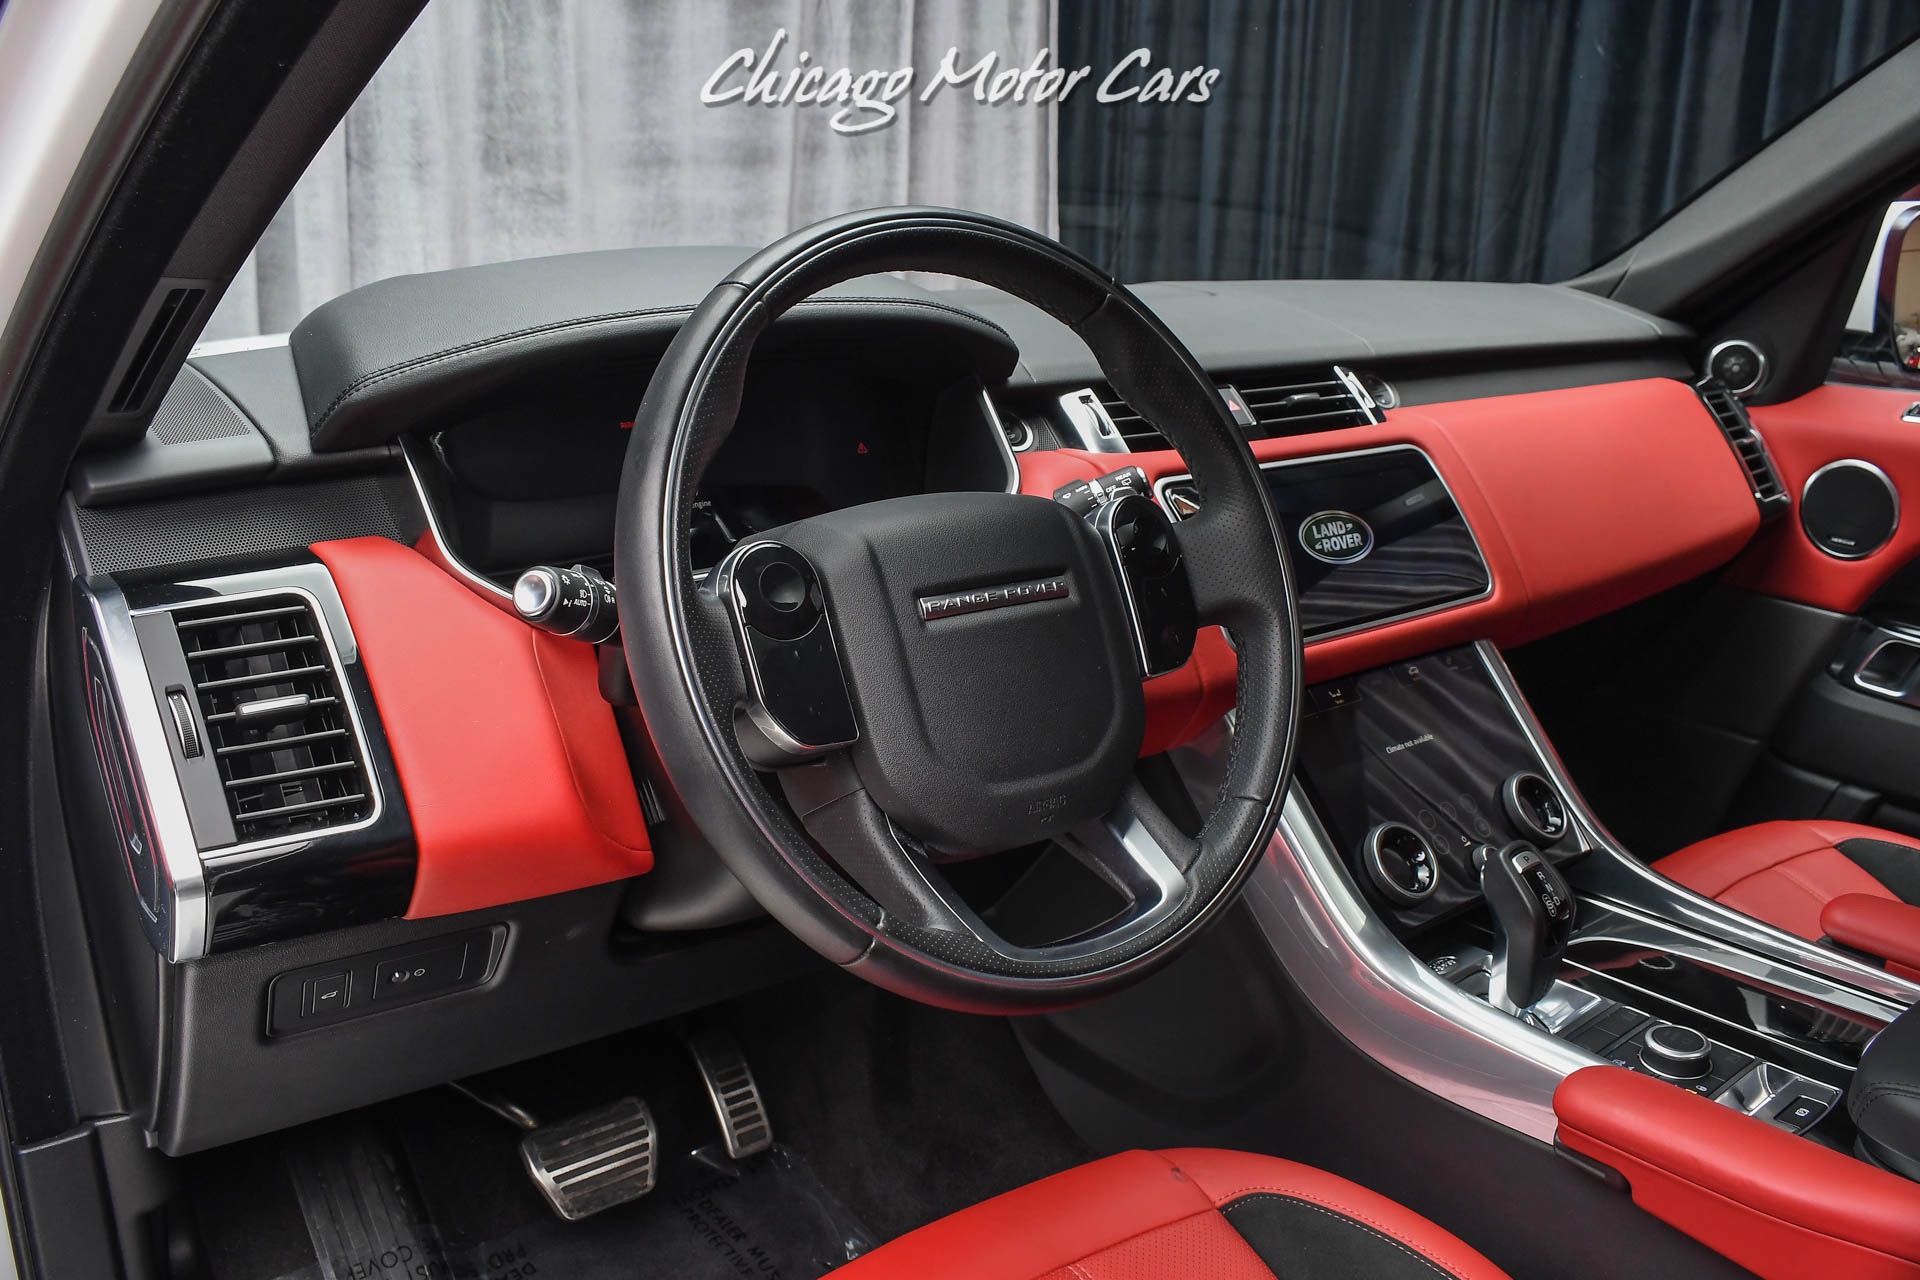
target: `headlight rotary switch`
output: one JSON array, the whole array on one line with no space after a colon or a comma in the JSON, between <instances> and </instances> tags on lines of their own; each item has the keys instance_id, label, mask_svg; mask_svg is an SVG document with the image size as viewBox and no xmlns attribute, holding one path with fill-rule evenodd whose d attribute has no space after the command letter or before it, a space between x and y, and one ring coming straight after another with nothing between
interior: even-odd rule
<instances>
[{"instance_id":1,"label":"headlight rotary switch","mask_svg":"<svg viewBox=\"0 0 1920 1280\"><path fill-rule=\"evenodd\" d=\"M527 570L517 579L511 594L515 612L527 623L553 634L597 644L610 641L619 631L615 586L595 570L578 564L570 568L536 566Z\"/></svg>"}]
</instances>

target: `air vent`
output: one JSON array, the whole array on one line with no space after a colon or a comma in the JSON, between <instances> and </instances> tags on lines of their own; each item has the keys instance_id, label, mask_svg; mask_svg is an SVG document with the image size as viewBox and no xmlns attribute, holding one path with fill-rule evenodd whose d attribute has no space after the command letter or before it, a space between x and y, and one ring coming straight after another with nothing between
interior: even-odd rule
<instances>
[{"instance_id":1,"label":"air vent","mask_svg":"<svg viewBox=\"0 0 1920 1280\"><path fill-rule=\"evenodd\" d=\"M285 838L357 823L371 815L373 803L365 763L339 678L310 601L303 595L286 593L178 610L173 615L207 733L207 749L213 756L240 844Z\"/></svg>"},{"instance_id":2,"label":"air vent","mask_svg":"<svg viewBox=\"0 0 1920 1280\"><path fill-rule=\"evenodd\" d=\"M1782 514L1791 507L1791 500L1762 439L1754 427L1744 407L1729 387L1718 379L1708 378L1696 384L1695 390L1713 416L1748 476L1751 491L1763 517L1768 518Z\"/></svg>"},{"instance_id":3,"label":"air vent","mask_svg":"<svg viewBox=\"0 0 1920 1280\"><path fill-rule=\"evenodd\" d=\"M1164 434L1131 408L1126 402L1115 395L1112 389L1103 385L1098 390L1099 399L1115 429L1125 444L1127 452L1145 452L1170 449L1172 446Z\"/></svg>"},{"instance_id":4,"label":"air vent","mask_svg":"<svg viewBox=\"0 0 1920 1280\"><path fill-rule=\"evenodd\" d=\"M1351 374L1336 367L1329 370L1325 378L1264 384L1243 379L1236 383L1247 407L1258 426L1257 435L1286 436L1376 423L1381 420Z\"/></svg>"}]
</instances>

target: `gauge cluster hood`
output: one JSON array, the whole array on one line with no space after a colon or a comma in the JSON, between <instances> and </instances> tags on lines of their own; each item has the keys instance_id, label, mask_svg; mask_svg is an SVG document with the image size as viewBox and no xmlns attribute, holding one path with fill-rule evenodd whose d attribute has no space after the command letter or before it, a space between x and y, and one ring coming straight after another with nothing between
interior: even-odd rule
<instances>
[{"instance_id":1,"label":"gauge cluster hood","mask_svg":"<svg viewBox=\"0 0 1920 1280\"><path fill-rule=\"evenodd\" d=\"M293 330L288 340L316 453L380 444L408 429L430 428L473 414L500 390L550 376L556 383L611 377L637 388L644 385L650 368L699 300L751 254L742 247L615 250L530 259L392 278L364 286L318 307ZM999 325L941 300L941 295L895 278L872 276L841 284L796 307L763 341L769 347L858 341L884 363L1000 383L1014 369L1019 352ZM876 333L876 314L893 318Z\"/></svg>"}]
</instances>

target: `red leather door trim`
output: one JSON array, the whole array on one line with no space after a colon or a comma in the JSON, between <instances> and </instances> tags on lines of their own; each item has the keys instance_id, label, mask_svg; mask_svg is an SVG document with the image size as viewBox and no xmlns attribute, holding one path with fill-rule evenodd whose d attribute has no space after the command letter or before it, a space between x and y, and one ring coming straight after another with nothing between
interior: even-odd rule
<instances>
[{"instance_id":1,"label":"red leather door trim","mask_svg":"<svg viewBox=\"0 0 1920 1280\"><path fill-rule=\"evenodd\" d=\"M1639 1206L1767 1280L1799 1280L1813 1276L1845 1276L1868 1280L1920 1277L1920 1185L1746 1116L1668 1084L1620 1068L1605 1066L1575 1071L1554 1095L1560 1143L1623 1174Z\"/></svg>"},{"instance_id":2,"label":"red leather door trim","mask_svg":"<svg viewBox=\"0 0 1920 1280\"><path fill-rule=\"evenodd\" d=\"M1873 593L1920 552L1920 519L1913 518L1911 503L1920 499L1920 430L1901 416L1917 397L1911 390L1828 384L1788 402L1752 408L1751 415L1776 462L1796 506L1792 516L1773 523L1731 569L1726 580L1735 585L1843 613L1857 613ZM1902 516L1891 542L1879 551L1858 561L1839 560L1822 553L1806 538L1798 517L1799 496L1812 472L1832 461L1855 457L1880 467L1893 481L1902 498Z\"/></svg>"},{"instance_id":3,"label":"red leather door trim","mask_svg":"<svg viewBox=\"0 0 1920 1280\"><path fill-rule=\"evenodd\" d=\"M625 878L650 870L653 859L631 772L611 709L599 694L592 646L548 636L499 611L412 549L378 537L315 544L313 551L327 565L342 597L404 790L418 848L417 877L409 919L468 911Z\"/></svg>"},{"instance_id":4,"label":"red leather door trim","mask_svg":"<svg viewBox=\"0 0 1920 1280\"><path fill-rule=\"evenodd\" d=\"M1890 972L1920 982L1920 906L1872 894L1850 893L1833 898L1821 911L1820 922L1826 936L1843 945L1884 959Z\"/></svg>"}]
</instances>

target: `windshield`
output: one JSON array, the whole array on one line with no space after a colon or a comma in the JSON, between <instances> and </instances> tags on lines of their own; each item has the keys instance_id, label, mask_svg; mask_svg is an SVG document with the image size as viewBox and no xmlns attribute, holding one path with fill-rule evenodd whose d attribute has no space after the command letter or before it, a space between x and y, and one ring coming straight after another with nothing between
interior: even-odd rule
<instances>
[{"instance_id":1,"label":"windshield","mask_svg":"<svg viewBox=\"0 0 1920 1280\"><path fill-rule=\"evenodd\" d=\"M537 255L641 245L760 245L821 216L888 203L948 204L996 213L1057 236L1122 279L1377 278L1557 281L1602 262L1920 30L1920 5L1861 0L1348 3L1333 0L960 0L912 5L860 0L697 0L488 3L435 0L369 84L279 212L208 326L206 340L285 331L325 299L387 276Z\"/></svg>"}]
</instances>

